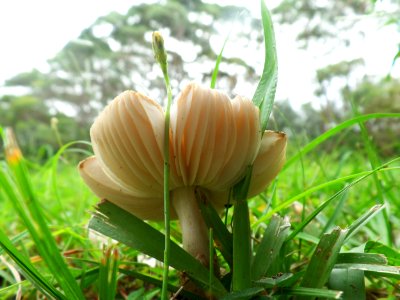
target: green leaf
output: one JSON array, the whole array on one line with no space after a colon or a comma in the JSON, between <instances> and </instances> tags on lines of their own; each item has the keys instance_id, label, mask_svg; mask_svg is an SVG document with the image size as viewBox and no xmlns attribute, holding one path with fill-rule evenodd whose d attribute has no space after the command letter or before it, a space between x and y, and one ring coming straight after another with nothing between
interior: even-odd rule
<instances>
[{"instance_id":1,"label":"green leaf","mask_svg":"<svg viewBox=\"0 0 400 300\"><path fill-rule=\"evenodd\" d=\"M263 29L264 33L265 51L264 66L262 74L253 98L254 104L259 107L262 133L267 127L268 123L273 106L277 83L278 73L278 69L276 47L273 25L270 14L265 4L264 0L261 0L261 10Z\"/></svg>"},{"instance_id":2,"label":"green leaf","mask_svg":"<svg viewBox=\"0 0 400 300\"><path fill-rule=\"evenodd\" d=\"M396 266L400 266L400 253L399 251L389 247L379 242L373 241L368 241L364 247L364 251L368 253L379 253L385 256L387 260L389 265Z\"/></svg>"},{"instance_id":3,"label":"green leaf","mask_svg":"<svg viewBox=\"0 0 400 300\"><path fill-rule=\"evenodd\" d=\"M322 288L327 281L336 262L339 252L347 234L347 230L343 230L339 228L335 228L330 234L324 234L319 242L306 270L306 272L300 285L302 287Z\"/></svg>"},{"instance_id":4,"label":"green leaf","mask_svg":"<svg viewBox=\"0 0 400 300\"><path fill-rule=\"evenodd\" d=\"M252 280L258 280L267 273L272 263L276 261L276 260L290 228L290 224L287 220L280 217L275 214L272 218L270 223L264 233L263 238L261 242L256 251L256 254L252 263Z\"/></svg>"},{"instance_id":5,"label":"green leaf","mask_svg":"<svg viewBox=\"0 0 400 300\"><path fill-rule=\"evenodd\" d=\"M51 298L60 299L68 299L62 294L33 266L29 259L24 256L19 252L8 238L4 232L0 228L0 245L5 252L10 256L17 265L24 276L40 291L45 295ZM2 172L0 168L0 173Z\"/></svg>"},{"instance_id":6,"label":"green leaf","mask_svg":"<svg viewBox=\"0 0 400 300\"><path fill-rule=\"evenodd\" d=\"M351 236L355 234L358 230L372 218L380 212L384 207L383 205L375 205L375 206L371 208L368 212L365 213L348 227L348 232L346 237L346 241L351 238Z\"/></svg>"},{"instance_id":7,"label":"green leaf","mask_svg":"<svg viewBox=\"0 0 400 300\"><path fill-rule=\"evenodd\" d=\"M346 253L340 253L337 260L336 264L346 263L351 264L355 263L362 264L373 264L386 265L388 261L387 260L385 256L381 254L369 253L363 253L350 252Z\"/></svg>"},{"instance_id":8,"label":"green leaf","mask_svg":"<svg viewBox=\"0 0 400 300\"><path fill-rule=\"evenodd\" d=\"M99 300L111 300L115 299L117 288L117 277L118 271L119 257L117 249L112 247L112 246L104 250L103 257L100 263L99 272Z\"/></svg>"},{"instance_id":9,"label":"green leaf","mask_svg":"<svg viewBox=\"0 0 400 300\"><path fill-rule=\"evenodd\" d=\"M343 269L333 269L328 284L330 288L343 291L342 300L350 300L357 299L361 300L365 299L366 295L364 279L364 272L359 270Z\"/></svg>"},{"instance_id":10,"label":"green leaf","mask_svg":"<svg viewBox=\"0 0 400 300\"><path fill-rule=\"evenodd\" d=\"M265 288L269 288L284 287L294 283L292 281L295 276L294 277L292 273L285 273L272 277L263 278L254 282L257 285L259 285Z\"/></svg>"},{"instance_id":11,"label":"green leaf","mask_svg":"<svg viewBox=\"0 0 400 300\"><path fill-rule=\"evenodd\" d=\"M257 295L263 291L264 291L264 289L260 287L251 287L253 288L249 288L245 289L235 292L229 294L222 298L221 300L232 300L249 299Z\"/></svg>"},{"instance_id":12,"label":"green leaf","mask_svg":"<svg viewBox=\"0 0 400 300\"><path fill-rule=\"evenodd\" d=\"M374 274L375 276L382 277L380 276L393 277L399 279L400 279L400 267L398 266L388 266L369 264L337 264L336 263L335 268L340 269L348 269L366 271L370 274Z\"/></svg>"},{"instance_id":13,"label":"green leaf","mask_svg":"<svg viewBox=\"0 0 400 300\"><path fill-rule=\"evenodd\" d=\"M283 167L281 172L287 169L291 165L301 158L303 156L321 144L326 140L341 132L345 129L354 125L358 125L360 122L364 122L368 120L374 119L387 118L400 118L400 113L372 113L374 114L369 114L358 116L354 118L347 120L340 124L330 129L313 140L301 149L298 153L294 155L289 159L288 159Z\"/></svg>"},{"instance_id":14,"label":"green leaf","mask_svg":"<svg viewBox=\"0 0 400 300\"><path fill-rule=\"evenodd\" d=\"M310 188L281 203L267 213L261 217L255 222L251 225L254 227L265 221L269 218L274 214L285 208L289 207L292 203L309 195L324 188L326 188L340 183L344 183L350 179L357 178L357 179L347 185L328 199L315 211L308 217L296 228L295 232L290 235L287 240L291 239L306 225L323 209L334 199L353 186L359 182L376 172L385 172L399 169L399 167L394 167L388 168L387 166L396 162L400 160L400 156L380 166L376 170L362 172L346 176L332 180Z\"/></svg>"},{"instance_id":15,"label":"green leaf","mask_svg":"<svg viewBox=\"0 0 400 300\"><path fill-rule=\"evenodd\" d=\"M164 235L140 219L115 205L107 201L103 201L97 206L97 210L94 215L89 224L90 228L116 240L158 260L162 261L164 256ZM176 244L171 241L171 248L170 265L176 269L183 272L203 286L206 289L209 285L209 272L201 263ZM213 292L215 296L220 297L226 294L226 290L218 279L213 276Z\"/></svg>"},{"instance_id":16,"label":"green leaf","mask_svg":"<svg viewBox=\"0 0 400 300\"><path fill-rule=\"evenodd\" d=\"M275 295L280 295L285 296L289 295L300 296L295 299L307 299L307 300L316 298L317 297L321 299L341 299L342 291L329 290L317 288L295 287L297 288L283 288L276 292Z\"/></svg>"},{"instance_id":17,"label":"green leaf","mask_svg":"<svg viewBox=\"0 0 400 300\"><path fill-rule=\"evenodd\" d=\"M67 299L84 299L83 294L70 270L61 255L56 242L46 222L42 209L34 192L27 169L25 162L22 157L14 160L8 164L12 172L7 173L0 169L0 185L12 204L27 228L42 258L64 292ZM11 173L14 175L11 179Z\"/></svg>"},{"instance_id":18,"label":"green leaf","mask_svg":"<svg viewBox=\"0 0 400 300\"><path fill-rule=\"evenodd\" d=\"M227 42L229 38L229 33L228 35L225 39L224 43L220 52L216 60L216 62L212 75L210 87L213 89L215 88L217 78L219 70L219 66L222 59L222 55Z\"/></svg>"},{"instance_id":19,"label":"green leaf","mask_svg":"<svg viewBox=\"0 0 400 300\"><path fill-rule=\"evenodd\" d=\"M130 270L123 268L119 268L119 272L126 275L139 279L148 284L150 284L160 288L162 287L162 281L152 276L147 275L142 272L138 272L134 270L135 269ZM198 299L198 296L192 293L185 290L180 290L179 294L189 299ZM179 290L179 288L169 283L168 286L168 290L175 293Z\"/></svg>"},{"instance_id":20,"label":"green leaf","mask_svg":"<svg viewBox=\"0 0 400 300\"><path fill-rule=\"evenodd\" d=\"M251 287L251 252L252 254L250 239L251 235L248 204L246 199L242 199L240 200L236 200L234 204L233 227L233 270L232 285L233 291L240 291Z\"/></svg>"},{"instance_id":21,"label":"green leaf","mask_svg":"<svg viewBox=\"0 0 400 300\"><path fill-rule=\"evenodd\" d=\"M208 227L213 229L213 233L217 246L217 247L228 264L231 268L233 264L233 257L232 255L233 251L233 239L232 235L228 230L225 225L222 221L214 207L208 202L204 200L201 190L196 190L196 195L202 215Z\"/></svg>"}]
</instances>

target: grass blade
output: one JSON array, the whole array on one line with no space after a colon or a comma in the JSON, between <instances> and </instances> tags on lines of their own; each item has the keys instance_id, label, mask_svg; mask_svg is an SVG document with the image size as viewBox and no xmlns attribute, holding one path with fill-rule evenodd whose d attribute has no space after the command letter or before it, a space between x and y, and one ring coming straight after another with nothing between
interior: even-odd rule
<instances>
[{"instance_id":1,"label":"grass blade","mask_svg":"<svg viewBox=\"0 0 400 300\"><path fill-rule=\"evenodd\" d=\"M400 266L400 252L379 242L373 241L368 241L364 247L364 251L367 253L377 253L381 254L385 256L387 260L389 265Z\"/></svg>"},{"instance_id":2,"label":"grass blade","mask_svg":"<svg viewBox=\"0 0 400 300\"><path fill-rule=\"evenodd\" d=\"M12 243L8 238L4 232L0 228L0 245L4 250L13 260L17 265L24 276L39 290L45 295L50 298L61 299L67 299L64 295L59 292L46 278L42 276L40 272L33 266L29 259L22 255ZM0 173L2 172L0 168Z\"/></svg>"},{"instance_id":3,"label":"grass blade","mask_svg":"<svg viewBox=\"0 0 400 300\"><path fill-rule=\"evenodd\" d=\"M369 264L337 264L336 263L335 268L340 269L348 269L365 271L371 274L373 274L377 276L383 276L392 277L398 279L400 279L400 267L398 266L388 266Z\"/></svg>"},{"instance_id":4,"label":"grass blade","mask_svg":"<svg viewBox=\"0 0 400 300\"><path fill-rule=\"evenodd\" d=\"M264 233L263 238L261 242L256 251L254 259L252 263L252 280L257 280L266 275L266 273L268 277L268 271L272 263L276 262L277 257L286 238L290 228L290 224L287 220L280 217L275 214L272 218L270 223Z\"/></svg>"},{"instance_id":5,"label":"grass blade","mask_svg":"<svg viewBox=\"0 0 400 300\"><path fill-rule=\"evenodd\" d=\"M199 206L203 217L208 227L213 229L213 235L217 245L217 247L230 267L232 267L233 261L232 253L233 251L233 241L232 234L228 230L225 225L222 221L217 212L211 204L205 201L202 201L201 191L197 191L196 195L198 199Z\"/></svg>"},{"instance_id":6,"label":"grass blade","mask_svg":"<svg viewBox=\"0 0 400 300\"><path fill-rule=\"evenodd\" d=\"M133 248L162 262L164 255L164 235L140 219L111 203L104 201L99 204L95 213L89 224L90 228ZM176 269L184 272L191 278L195 280L206 289L209 287L209 272L201 263L176 244L171 241L171 248L170 265ZM213 276L212 288L215 296L220 297L226 294L226 290L218 279Z\"/></svg>"},{"instance_id":7,"label":"grass blade","mask_svg":"<svg viewBox=\"0 0 400 300\"><path fill-rule=\"evenodd\" d=\"M358 230L372 218L385 208L381 205L376 205L373 207L350 225L348 228L348 232L346 237L346 241L350 239Z\"/></svg>"},{"instance_id":8,"label":"grass blade","mask_svg":"<svg viewBox=\"0 0 400 300\"><path fill-rule=\"evenodd\" d=\"M339 228L337 228L332 231L332 233L323 235L310 261L305 273L302 281L300 285L301 287L322 288L327 281L336 262L339 252L347 234L347 230L343 230ZM307 299L301 297L298 299Z\"/></svg>"},{"instance_id":9,"label":"grass blade","mask_svg":"<svg viewBox=\"0 0 400 300\"><path fill-rule=\"evenodd\" d=\"M351 264L353 263L370 264L374 264L385 265L389 262L388 261L385 256L381 254L371 253L364 253L351 252L347 253L340 253L338 257L337 262L338 264L345 263Z\"/></svg>"},{"instance_id":10,"label":"grass blade","mask_svg":"<svg viewBox=\"0 0 400 300\"><path fill-rule=\"evenodd\" d=\"M233 219L234 217L233 230L233 270L232 285L233 291L240 291L251 287L251 245L250 240L251 236L249 216L248 204L246 199L235 200Z\"/></svg>"},{"instance_id":11,"label":"grass blade","mask_svg":"<svg viewBox=\"0 0 400 300\"><path fill-rule=\"evenodd\" d=\"M264 289L260 287L253 287L245 289L235 292L231 293L228 295L222 298L221 300L239 300L251 299L252 297L257 295L263 291Z\"/></svg>"},{"instance_id":12,"label":"grass blade","mask_svg":"<svg viewBox=\"0 0 400 300\"><path fill-rule=\"evenodd\" d=\"M296 299L313 299L317 297L321 299L341 299L342 291L329 290L316 288L297 287L295 288L284 288L274 294L277 295L287 296L286 295L300 296L295 298Z\"/></svg>"},{"instance_id":13,"label":"grass blade","mask_svg":"<svg viewBox=\"0 0 400 300\"><path fill-rule=\"evenodd\" d=\"M399 158L394 159L387 163L382 165L376 169L371 171L367 171L359 173L353 174L329 181L319 185L311 188L283 202L253 223L252 228L267 220L274 214L279 212L279 211L288 207L294 202L312 193L322 189L328 187L342 183L350 179L360 177L349 184L336 193L320 206L318 210L313 212L312 216L318 213L332 200L362 180L366 178L375 172L383 172L395 170L399 170L399 167L395 167L389 168L387 166L396 162L400 160L400 156ZM306 218L298 228L299 229L295 231L301 231L305 223L309 223L312 218L310 215L310 218ZM287 240L291 239L294 235L293 232Z\"/></svg>"},{"instance_id":14,"label":"grass blade","mask_svg":"<svg viewBox=\"0 0 400 300\"><path fill-rule=\"evenodd\" d=\"M104 253L100 263L99 272L99 300L111 300L115 299L117 288L117 279L119 259L118 250L112 247L108 247L110 248L104 250Z\"/></svg>"},{"instance_id":15,"label":"grass blade","mask_svg":"<svg viewBox=\"0 0 400 300\"><path fill-rule=\"evenodd\" d=\"M210 86L213 90L214 89L216 84L217 78L219 71L219 66L222 59L222 55L227 42L229 38L229 33L227 37L226 37L220 52L216 60L215 66L213 71Z\"/></svg>"},{"instance_id":16,"label":"grass blade","mask_svg":"<svg viewBox=\"0 0 400 300\"><path fill-rule=\"evenodd\" d=\"M261 0L261 8L262 22L264 35L265 51L264 66L261 77L253 97L254 104L260 108L260 118L262 133L267 127L268 123L273 107L277 83L278 73L278 69L276 47L273 25L270 14L265 4L264 0Z\"/></svg>"},{"instance_id":17,"label":"grass blade","mask_svg":"<svg viewBox=\"0 0 400 300\"><path fill-rule=\"evenodd\" d=\"M362 300L366 298L366 295L364 279L364 272L359 270L341 269L333 269L329 281L329 288L343 291L342 300L351 300L353 299Z\"/></svg>"},{"instance_id":18,"label":"grass blade","mask_svg":"<svg viewBox=\"0 0 400 300\"><path fill-rule=\"evenodd\" d=\"M5 193L11 202L27 228L40 254L62 289L68 299L85 299L76 281L60 253L55 240L47 224L43 213L32 187L26 165L11 129L7 129L6 134L5 147L8 164L14 176L15 182L9 177L4 176L4 172L0 172L0 182Z\"/></svg>"},{"instance_id":19,"label":"grass blade","mask_svg":"<svg viewBox=\"0 0 400 300\"><path fill-rule=\"evenodd\" d=\"M296 154L291 157L291 158L287 160L281 171L282 172L298 160L303 156L315 148L326 140L341 132L345 129L354 125L358 125L360 121L361 123L371 119L388 118L400 118L400 113L375 113L369 114L359 116L345 121L335 127L330 129L313 140L304 147Z\"/></svg>"}]
</instances>

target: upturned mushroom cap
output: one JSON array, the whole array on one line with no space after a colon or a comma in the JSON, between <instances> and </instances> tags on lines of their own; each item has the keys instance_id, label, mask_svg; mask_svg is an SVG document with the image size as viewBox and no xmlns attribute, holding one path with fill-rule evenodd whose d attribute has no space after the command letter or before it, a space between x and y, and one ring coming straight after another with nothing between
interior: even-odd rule
<instances>
[{"instance_id":1,"label":"upturned mushroom cap","mask_svg":"<svg viewBox=\"0 0 400 300\"><path fill-rule=\"evenodd\" d=\"M224 92L201 87L191 82L182 92L176 100L171 112L170 151L170 189L191 186L196 186L208 191L210 200L216 208L221 208L226 201L227 192L244 174L246 167L254 162L252 181L249 194L254 195L263 190L279 171L285 159L286 135L267 130L261 140L259 116L258 108L248 99L239 96L231 100ZM100 114L92 126L90 132L95 156L81 162L79 168L82 178L98 197L107 199L143 219L157 220L163 218L163 150L165 115L160 105L153 100L137 92L126 91L115 98Z\"/></svg>"}]
</instances>

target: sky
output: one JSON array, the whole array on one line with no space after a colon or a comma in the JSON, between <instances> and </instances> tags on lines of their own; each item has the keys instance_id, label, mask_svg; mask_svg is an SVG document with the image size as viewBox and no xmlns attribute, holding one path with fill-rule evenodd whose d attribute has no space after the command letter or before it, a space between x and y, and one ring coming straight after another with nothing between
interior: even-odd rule
<instances>
[{"instance_id":1,"label":"sky","mask_svg":"<svg viewBox=\"0 0 400 300\"><path fill-rule=\"evenodd\" d=\"M100 0L75 0L65 1L43 0L14 0L12 1L0 1L0 94L5 93L1 91L4 80L24 71L28 71L34 68L44 69L46 65L46 60L52 57L63 48L68 41L77 37L83 29L90 26L98 17L113 11L124 13L131 6L139 1L117 0L110 1ZM277 99L296 99L297 103L292 103L295 107L310 101L317 101L314 95L315 83L315 69L320 67L343 60L356 58L361 56L366 63L359 72L358 79L366 74L381 77L387 75L390 71L393 77L400 77L400 61L391 69L392 60L397 50L397 45L400 39L395 27L383 26L374 17L363 21L358 25L368 29L366 35L352 37L352 48L339 47L329 54L322 43L311 49L305 50L298 49L295 33L289 28L275 25L279 64L279 80L277 94ZM258 15L260 2L256 0L249 0L245 2L254 15ZM247 92L248 87L244 85L237 89L237 93ZM266 1L270 8L275 6L279 1ZM228 3L240 5L243 1L235 0Z\"/></svg>"}]
</instances>

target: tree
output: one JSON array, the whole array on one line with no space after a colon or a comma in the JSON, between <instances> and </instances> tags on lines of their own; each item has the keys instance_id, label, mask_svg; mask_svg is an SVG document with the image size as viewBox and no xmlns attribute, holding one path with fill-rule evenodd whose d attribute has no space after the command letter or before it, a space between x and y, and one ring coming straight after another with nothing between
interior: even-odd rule
<instances>
[{"instance_id":1,"label":"tree","mask_svg":"<svg viewBox=\"0 0 400 300\"><path fill-rule=\"evenodd\" d=\"M119 93L127 89L133 89L149 93L161 102L165 96L163 81L154 61L150 41L151 32L160 29L170 36L166 39L169 58L170 74L173 91L177 94L182 83L195 79L204 81L210 79L218 49L213 48L212 41L215 36L220 36L216 28L231 22L231 18L245 9L232 6L222 6L204 3L199 0L189 0L183 1L169 0L165 2L132 6L125 15L114 12L100 18L91 26L83 31L77 39L68 43L56 56L49 61L50 72L42 73L36 70L18 75L6 82L7 86L25 86L30 88L33 96L44 101L47 106L59 111L61 102L75 113L77 122L83 127L87 127L102 108ZM225 63L221 64L220 83L230 84L231 90L236 83L238 74L230 71L234 65L245 69L246 80L255 80L255 72L240 57L224 58ZM254 29L255 23L250 17L241 18L243 31L232 35L238 38L247 38ZM200 68L201 72L194 75L191 70ZM261 36L261 31L257 34Z\"/></svg>"},{"instance_id":2,"label":"tree","mask_svg":"<svg viewBox=\"0 0 400 300\"><path fill-rule=\"evenodd\" d=\"M362 114L377 113L400 113L400 79L385 78L375 82L372 78L366 78L358 86L352 89L346 87L342 92L344 97L353 101ZM367 128L369 132L373 137L374 141L378 148L378 152L384 155L394 155L400 153L400 126L398 119L390 118L385 119L379 119L373 120L367 123Z\"/></svg>"}]
</instances>

